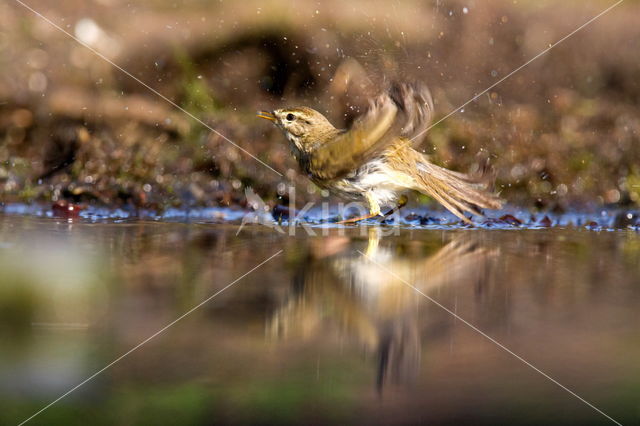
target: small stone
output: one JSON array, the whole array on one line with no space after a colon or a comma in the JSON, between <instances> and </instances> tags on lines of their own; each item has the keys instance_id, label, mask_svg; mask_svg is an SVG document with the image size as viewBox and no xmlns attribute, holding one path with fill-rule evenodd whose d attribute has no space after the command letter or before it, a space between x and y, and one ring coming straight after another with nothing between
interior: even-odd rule
<instances>
[{"instance_id":1,"label":"small stone","mask_svg":"<svg viewBox=\"0 0 640 426\"><path fill-rule=\"evenodd\" d=\"M87 207L80 205L71 203L66 200L59 200L52 204L52 209L54 216L64 218L75 218L79 217L81 211Z\"/></svg>"},{"instance_id":2,"label":"small stone","mask_svg":"<svg viewBox=\"0 0 640 426\"><path fill-rule=\"evenodd\" d=\"M615 217L613 223L613 227L619 229L625 229L631 227L636 226L640 217L637 212L619 212Z\"/></svg>"},{"instance_id":3,"label":"small stone","mask_svg":"<svg viewBox=\"0 0 640 426\"><path fill-rule=\"evenodd\" d=\"M499 220L504 223L507 224L514 226L520 226L523 222L514 216L509 214L507 214L502 216Z\"/></svg>"},{"instance_id":4,"label":"small stone","mask_svg":"<svg viewBox=\"0 0 640 426\"><path fill-rule=\"evenodd\" d=\"M274 220L278 221L283 220L287 220L290 218L291 212L289 208L281 205L276 205L272 210L272 215L274 219Z\"/></svg>"},{"instance_id":5,"label":"small stone","mask_svg":"<svg viewBox=\"0 0 640 426\"><path fill-rule=\"evenodd\" d=\"M430 216L423 216L421 217L420 218L420 223L421 225L434 224L438 224L441 222L438 219Z\"/></svg>"},{"instance_id":6,"label":"small stone","mask_svg":"<svg viewBox=\"0 0 640 426\"><path fill-rule=\"evenodd\" d=\"M411 222L416 221L420 221L422 218L423 217L415 213L411 213L406 216L405 215L405 220Z\"/></svg>"},{"instance_id":7,"label":"small stone","mask_svg":"<svg viewBox=\"0 0 640 426\"><path fill-rule=\"evenodd\" d=\"M550 227L552 226L552 222L550 218L546 215L539 221L540 226L546 227Z\"/></svg>"}]
</instances>

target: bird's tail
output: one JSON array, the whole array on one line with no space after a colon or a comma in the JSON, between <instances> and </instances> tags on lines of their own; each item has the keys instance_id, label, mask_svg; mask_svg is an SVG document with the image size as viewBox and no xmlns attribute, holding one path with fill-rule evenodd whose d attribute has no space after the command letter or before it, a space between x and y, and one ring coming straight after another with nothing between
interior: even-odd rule
<instances>
[{"instance_id":1,"label":"bird's tail","mask_svg":"<svg viewBox=\"0 0 640 426\"><path fill-rule=\"evenodd\" d=\"M498 196L487 191L485 184L465 174L443 168L431 163L424 157L416 161L417 172L415 189L433 198L455 215L467 223L471 222L464 214L465 212L482 216L480 208L493 209L498 209L502 207L502 201Z\"/></svg>"}]
</instances>

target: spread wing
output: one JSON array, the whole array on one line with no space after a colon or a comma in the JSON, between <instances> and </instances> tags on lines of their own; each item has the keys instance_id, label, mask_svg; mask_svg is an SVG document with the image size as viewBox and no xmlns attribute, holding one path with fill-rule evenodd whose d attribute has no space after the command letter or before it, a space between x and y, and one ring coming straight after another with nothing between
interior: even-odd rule
<instances>
[{"instance_id":1,"label":"spread wing","mask_svg":"<svg viewBox=\"0 0 640 426\"><path fill-rule=\"evenodd\" d=\"M430 93L425 86L416 84L394 84L387 92L380 95L371 102L366 112L355 121L349 130L340 133L329 142L315 148L312 155L308 159L308 170L312 171L314 176L323 179L334 179L348 174L373 157L399 137L411 139L422 134L429 124L433 109L433 104Z\"/></svg>"},{"instance_id":2,"label":"spread wing","mask_svg":"<svg viewBox=\"0 0 640 426\"><path fill-rule=\"evenodd\" d=\"M309 168L315 176L324 179L336 178L347 174L363 163L369 154L388 144L397 134L395 127L397 111L397 107L386 93L373 100L364 115L355 120L350 129L335 136L331 141L317 147L309 159Z\"/></svg>"},{"instance_id":3,"label":"spread wing","mask_svg":"<svg viewBox=\"0 0 640 426\"><path fill-rule=\"evenodd\" d=\"M392 100L399 108L404 116L404 124L401 131L400 136L412 141L424 135L432 119L434 108L432 97L429 90L424 84L416 83L410 84L395 84L390 88L389 93Z\"/></svg>"}]
</instances>

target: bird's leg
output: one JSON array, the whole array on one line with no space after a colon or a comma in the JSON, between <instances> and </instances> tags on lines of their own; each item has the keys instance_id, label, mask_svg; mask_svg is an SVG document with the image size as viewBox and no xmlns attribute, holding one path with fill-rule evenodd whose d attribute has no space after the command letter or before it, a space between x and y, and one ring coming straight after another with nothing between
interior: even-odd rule
<instances>
[{"instance_id":1,"label":"bird's leg","mask_svg":"<svg viewBox=\"0 0 640 426\"><path fill-rule=\"evenodd\" d=\"M364 220L372 218L378 216L378 214L372 213L367 215L366 215L348 219L337 222L337 224L346 224L355 223Z\"/></svg>"},{"instance_id":2,"label":"bird's leg","mask_svg":"<svg viewBox=\"0 0 640 426\"><path fill-rule=\"evenodd\" d=\"M378 203L372 196L370 192L366 192L365 197L367 201L370 214L366 215L337 222L339 224L343 224L354 223L381 215L380 207Z\"/></svg>"},{"instance_id":3,"label":"bird's leg","mask_svg":"<svg viewBox=\"0 0 640 426\"><path fill-rule=\"evenodd\" d=\"M408 203L408 197L404 194L399 198L398 203L394 208L388 211L383 215L385 218L389 216L398 211Z\"/></svg>"}]
</instances>

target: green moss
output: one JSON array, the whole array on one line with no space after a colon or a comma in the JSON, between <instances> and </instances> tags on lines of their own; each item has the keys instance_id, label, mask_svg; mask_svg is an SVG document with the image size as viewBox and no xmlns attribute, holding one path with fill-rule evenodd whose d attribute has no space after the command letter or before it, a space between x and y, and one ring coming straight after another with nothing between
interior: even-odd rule
<instances>
[{"instance_id":1,"label":"green moss","mask_svg":"<svg viewBox=\"0 0 640 426\"><path fill-rule=\"evenodd\" d=\"M569 170L573 173L578 173L588 169L592 163L594 159L592 153L587 151L580 151L569 157L568 164Z\"/></svg>"},{"instance_id":2,"label":"green moss","mask_svg":"<svg viewBox=\"0 0 640 426\"><path fill-rule=\"evenodd\" d=\"M181 104L186 110L197 116L203 113L208 113L220 109L220 106L213 97L211 88L207 84L205 79L199 74L193 61L184 48L177 46L174 49L174 56L181 72L180 88L183 98Z\"/></svg>"},{"instance_id":3,"label":"green moss","mask_svg":"<svg viewBox=\"0 0 640 426\"><path fill-rule=\"evenodd\" d=\"M634 166L629 174L625 179L625 186L628 192L630 197L636 204L640 204L640 167Z\"/></svg>"},{"instance_id":4,"label":"green moss","mask_svg":"<svg viewBox=\"0 0 640 426\"><path fill-rule=\"evenodd\" d=\"M29 183L25 183L25 184L21 191L18 192L18 195L19 199L25 202L30 202L35 198L38 193L37 188Z\"/></svg>"}]
</instances>

